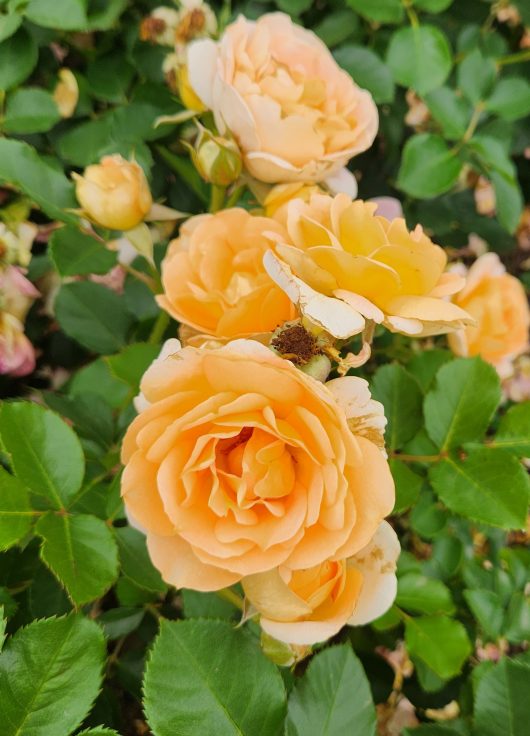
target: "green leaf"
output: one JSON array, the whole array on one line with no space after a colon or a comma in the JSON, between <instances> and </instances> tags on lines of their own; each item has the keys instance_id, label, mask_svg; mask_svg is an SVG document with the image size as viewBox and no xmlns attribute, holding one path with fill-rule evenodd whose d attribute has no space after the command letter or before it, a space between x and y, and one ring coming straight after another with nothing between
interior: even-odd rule
<instances>
[{"instance_id":1,"label":"green leaf","mask_svg":"<svg viewBox=\"0 0 530 736\"><path fill-rule=\"evenodd\" d=\"M376 731L375 711L369 684L361 664L348 645L330 647L316 655L311 661L302 679L297 682L290 696L285 731L286 736L343 736L347 733L353 736L372 736Z\"/></svg>"},{"instance_id":2,"label":"green leaf","mask_svg":"<svg viewBox=\"0 0 530 736\"><path fill-rule=\"evenodd\" d=\"M127 636L138 628L144 616L144 610L142 609L127 607L112 608L102 613L97 620L102 627L107 638L111 640Z\"/></svg>"},{"instance_id":3,"label":"green leaf","mask_svg":"<svg viewBox=\"0 0 530 736\"><path fill-rule=\"evenodd\" d=\"M472 112L471 107L467 101L461 97L457 96L454 90L444 86L432 91L425 96L425 101L434 119L441 125L443 136L449 140L458 140L463 137L471 117Z\"/></svg>"},{"instance_id":4,"label":"green leaf","mask_svg":"<svg viewBox=\"0 0 530 736\"><path fill-rule=\"evenodd\" d=\"M456 182L462 168L462 164L455 152L451 150L440 136L428 133L420 133L409 138L405 144L397 181L397 187L413 197L421 199L429 199L450 190Z\"/></svg>"},{"instance_id":5,"label":"green leaf","mask_svg":"<svg viewBox=\"0 0 530 736\"><path fill-rule=\"evenodd\" d=\"M17 86L23 82L33 71L37 63L38 57L38 49L35 40L24 28L20 28L16 33L5 40L0 45L0 90L8 90Z\"/></svg>"},{"instance_id":6,"label":"green leaf","mask_svg":"<svg viewBox=\"0 0 530 736\"><path fill-rule=\"evenodd\" d=\"M36 24L48 28L66 30L84 30L87 25L87 20L84 0L55 0L51 2L48 0L31 0L25 11L26 17Z\"/></svg>"},{"instance_id":7,"label":"green leaf","mask_svg":"<svg viewBox=\"0 0 530 736\"><path fill-rule=\"evenodd\" d=\"M44 393L43 397L50 408L73 422L78 433L82 437L96 443L101 447L105 449L110 446L114 437L114 424L111 407L98 394L87 392L73 398L69 396L50 391Z\"/></svg>"},{"instance_id":8,"label":"green leaf","mask_svg":"<svg viewBox=\"0 0 530 736\"><path fill-rule=\"evenodd\" d=\"M88 19L87 30L106 30L112 28L116 23L120 16L127 6L129 0L93 0L90 4L90 13Z\"/></svg>"},{"instance_id":9,"label":"green leaf","mask_svg":"<svg viewBox=\"0 0 530 736\"><path fill-rule=\"evenodd\" d=\"M112 372L117 378L123 381L136 391L137 391L142 377L146 370L159 354L160 350L159 346L146 343L134 343L125 347L119 354L106 358Z\"/></svg>"},{"instance_id":10,"label":"green leaf","mask_svg":"<svg viewBox=\"0 0 530 736\"><path fill-rule=\"evenodd\" d=\"M19 631L10 639L0 657L0 716L3 736L67 736L81 724L98 693L102 679L101 674L105 655L104 638L100 629L94 622L80 616L74 615L62 618L52 618L34 622Z\"/></svg>"},{"instance_id":11,"label":"green leaf","mask_svg":"<svg viewBox=\"0 0 530 736\"><path fill-rule=\"evenodd\" d=\"M26 87L15 91L8 97L4 122L4 130L9 133L26 134L49 131L61 118L57 105L51 94L43 89Z\"/></svg>"},{"instance_id":12,"label":"green leaf","mask_svg":"<svg viewBox=\"0 0 530 736\"><path fill-rule=\"evenodd\" d=\"M134 75L134 69L128 62L122 52L113 52L107 55L99 57L89 64L87 71L87 80L90 86L92 94L99 99L119 104L127 102L127 90ZM112 68L113 74L108 73L109 68Z\"/></svg>"},{"instance_id":13,"label":"green leaf","mask_svg":"<svg viewBox=\"0 0 530 736\"><path fill-rule=\"evenodd\" d=\"M108 365L103 358L99 358L78 371L73 377L69 385L69 393L73 398L86 393L92 393L100 396L113 408L119 408L124 402L130 394L129 388L121 381L113 376Z\"/></svg>"},{"instance_id":14,"label":"green leaf","mask_svg":"<svg viewBox=\"0 0 530 736\"><path fill-rule=\"evenodd\" d=\"M358 32L359 28L359 20L357 15L348 8L334 10L334 12L323 17L322 21L312 28L313 32L330 48L333 48Z\"/></svg>"},{"instance_id":15,"label":"green leaf","mask_svg":"<svg viewBox=\"0 0 530 736\"><path fill-rule=\"evenodd\" d=\"M115 529L116 538L118 545L120 560L123 574L138 586L154 592L164 593L167 587L163 581L159 573L152 565L147 550L145 536L131 527L120 527Z\"/></svg>"},{"instance_id":16,"label":"green leaf","mask_svg":"<svg viewBox=\"0 0 530 736\"><path fill-rule=\"evenodd\" d=\"M30 506L26 487L14 476L8 472L0 465L0 550L5 550L17 543L29 532L34 515Z\"/></svg>"},{"instance_id":17,"label":"green leaf","mask_svg":"<svg viewBox=\"0 0 530 736\"><path fill-rule=\"evenodd\" d=\"M52 219L58 219L64 221L76 219L72 215L68 215L63 211L67 208L72 208L77 206L73 191L73 185L61 172L45 163L32 147L23 142L4 138L0 140L0 180L15 186L34 201Z\"/></svg>"},{"instance_id":18,"label":"green leaf","mask_svg":"<svg viewBox=\"0 0 530 736\"><path fill-rule=\"evenodd\" d=\"M388 422L385 435L388 447L392 450L399 449L416 434L422 425L422 396L420 388L415 379L401 366L395 363L383 366L376 371L371 388L373 398L383 403Z\"/></svg>"},{"instance_id":19,"label":"green leaf","mask_svg":"<svg viewBox=\"0 0 530 736\"><path fill-rule=\"evenodd\" d=\"M105 354L117 352L125 344L132 319L120 296L102 285L90 282L63 283L55 302L56 317L63 331L86 348L94 352Z\"/></svg>"},{"instance_id":20,"label":"green leaf","mask_svg":"<svg viewBox=\"0 0 530 736\"><path fill-rule=\"evenodd\" d=\"M406 370L415 377L421 387L425 394L430 388L439 369L446 363L452 359L452 355L449 350L434 349L432 350L423 350L415 355L406 365Z\"/></svg>"},{"instance_id":21,"label":"green leaf","mask_svg":"<svg viewBox=\"0 0 530 736\"><path fill-rule=\"evenodd\" d=\"M73 431L59 416L34 403L18 401L19 402L6 402L0 406L0 437L16 476L28 489L47 498L55 508L59 509L68 504L80 488L84 474L84 458L78 438Z\"/></svg>"},{"instance_id":22,"label":"green leaf","mask_svg":"<svg viewBox=\"0 0 530 736\"><path fill-rule=\"evenodd\" d=\"M530 596L520 591L516 591L511 598L507 613L503 634L508 641L513 644L525 644L530 638Z\"/></svg>"},{"instance_id":23,"label":"green leaf","mask_svg":"<svg viewBox=\"0 0 530 736\"><path fill-rule=\"evenodd\" d=\"M462 358L443 365L437 373L434 388L426 395L424 403L425 426L430 437L437 447L444 451L461 446L464 442L481 440L501 399L499 378L494 368L479 358Z\"/></svg>"},{"instance_id":24,"label":"green leaf","mask_svg":"<svg viewBox=\"0 0 530 736\"><path fill-rule=\"evenodd\" d=\"M148 722L155 736L195 736L199 734L221 736L278 736L285 716L285 694L282 680L276 667L261 654L258 643L244 630L234 630L230 623L208 620L192 620L173 622L163 620L146 669L144 684L144 707Z\"/></svg>"},{"instance_id":25,"label":"green leaf","mask_svg":"<svg viewBox=\"0 0 530 736\"><path fill-rule=\"evenodd\" d=\"M409 611L428 614L441 613L452 614L455 609L450 591L441 581L415 573L408 573L398 578L398 590L396 600L397 605Z\"/></svg>"},{"instance_id":26,"label":"green leaf","mask_svg":"<svg viewBox=\"0 0 530 736\"><path fill-rule=\"evenodd\" d=\"M393 513L401 513L406 510L417 501L423 484L423 478L415 473L404 463L392 457L389 462L396 489L396 500Z\"/></svg>"},{"instance_id":27,"label":"green leaf","mask_svg":"<svg viewBox=\"0 0 530 736\"><path fill-rule=\"evenodd\" d=\"M501 448L513 453L520 457L525 457L530 456L530 402L524 402L512 406L501 419L494 439L491 444L494 448Z\"/></svg>"},{"instance_id":28,"label":"green leaf","mask_svg":"<svg viewBox=\"0 0 530 736\"><path fill-rule=\"evenodd\" d=\"M448 515L446 510L442 508L440 504L436 502L434 494L427 492L423 492L420 496L418 501L414 506L410 515L410 522L412 529L422 537L429 539L435 537L443 531L446 525Z\"/></svg>"},{"instance_id":29,"label":"green leaf","mask_svg":"<svg viewBox=\"0 0 530 736\"><path fill-rule=\"evenodd\" d=\"M241 612L232 603L220 598L215 592L203 592L192 590L184 589L180 591L182 597L184 614L185 618L208 618L221 619L229 621L237 617L238 621L241 617Z\"/></svg>"},{"instance_id":30,"label":"green leaf","mask_svg":"<svg viewBox=\"0 0 530 736\"><path fill-rule=\"evenodd\" d=\"M314 0L275 0L277 7L281 10L295 17L297 17L300 13L304 12L310 8Z\"/></svg>"},{"instance_id":31,"label":"green leaf","mask_svg":"<svg viewBox=\"0 0 530 736\"><path fill-rule=\"evenodd\" d=\"M41 517L35 528L37 534L44 539L40 557L64 586L74 604L81 605L102 596L114 582L118 573L118 558L117 547L111 531L104 521L93 516L85 515L57 515L49 513Z\"/></svg>"},{"instance_id":32,"label":"green leaf","mask_svg":"<svg viewBox=\"0 0 530 736\"><path fill-rule=\"evenodd\" d=\"M55 266L60 275L64 277L77 275L96 274L106 274L117 262L117 254L105 246L102 242L72 226L66 226L54 231L51 237L49 251Z\"/></svg>"},{"instance_id":33,"label":"green leaf","mask_svg":"<svg viewBox=\"0 0 530 736\"><path fill-rule=\"evenodd\" d=\"M4 615L4 606L0 604L0 652L1 654L6 637L6 630L7 620Z\"/></svg>"},{"instance_id":34,"label":"green leaf","mask_svg":"<svg viewBox=\"0 0 530 736\"><path fill-rule=\"evenodd\" d=\"M467 98L474 104L484 100L488 95L493 85L497 73L497 69L494 61L489 57L484 56L477 47L471 53L467 54L458 67L457 72L457 79L458 87Z\"/></svg>"},{"instance_id":35,"label":"green leaf","mask_svg":"<svg viewBox=\"0 0 530 736\"><path fill-rule=\"evenodd\" d=\"M471 519L505 529L524 528L526 519L530 487L530 481L520 462L512 455L502 451L494 452L488 449L479 449L472 452L463 460L448 457L431 467L429 474L431 482L440 499L454 512Z\"/></svg>"},{"instance_id":36,"label":"green leaf","mask_svg":"<svg viewBox=\"0 0 530 736\"><path fill-rule=\"evenodd\" d=\"M443 12L445 10L455 1L453 0L413 0L414 6L421 10L425 10L426 12L435 13Z\"/></svg>"},{"instance_id":37,"label":"green leaf","mask_svg":"<svg viewBox=\"0 0 530 736\"><path fill-rule=\"evenodd\" d=\"M22 23L23 19L21 15L17 13L0 14L0 42L1 42L10 37L16 32Z\"/></svg>"},{"instance_id":38,"label":"green leaf","mask_svg":"<svg viewBox=\"0 0 530 736\"><path fill-rule=\"evenodd\" d=\"M347 4L353 9L368 20L384 23L399 23L403 20L404 14L403 6L400 0L370 0L369 3L365 0L346 0Z\"/></svg>"},{"instance_id":39,"label":"green leaf","mask_svg":"<svg viewBox=\"0 0 530 736\"><path fill-rule=\"evenodd\" d=\"M504 616L504 609L502 600L496 592L483 589L476 589L474 590L464 590L463 594L466 601L473 614L483 631L491 640L495 641L500 635L502 628Z\"/></svg>"},{"instance_id":40,"label":"green leaf","mask_svg":"<svg viewBox=\"0 0 530 736\"><path fill-rule=\"evenodd\" d=\"M476 692L474 714L474 736L527 736L529 715L528 688L530 680L530 666L504 657L500 663L483 675L478 685Z\"/></svg>"},{"instance_id":41,"label":"green leaf","mask_svg":"<svg viewBox=\"0 0 530 736\"><path fill-rule=\"evenodd\" d=\"M530 113L530 83L525 79L521 77L510 77L498 81L493 90L491 95L486 102L486 109L491 112L495 113L507 120L512 121L524 117Z\"/></svg>"},{"instance_id":42,"label":"green leaf","mask_svg":"<svg viewBox=\"0 0 530 736\"><path fill-rule=\"evenodd\" d=\"M421 660L442 679L449 679L457 675L461 670L464 663L472 651L472 647L463 624L444 615L433 615L414 618L407 618L405 626L405 641L409 654Z\"/></svg>"},{"instance_id":43,"label":"green leaf","mask_svg":"<svg viewBox=\"0 0 530 736\"><path fill-rule=\"evenodd\" d=\"M368 48L352 44L339 47L334 53L337 63L349 73L357 85L368 90L372 95L377 103L392 102L395 94L394 82L388 68L378 55Z\"/></svg>"},{"instance_id":44,"label":"green leaf","mask_svg":"<svg viewBox=\"0 0 530 736\"><path fill-rule=\"evenodd\" d=\"M118 732L112 729L103 727L96 727L96 728L85 730L79 733L77 736L121 736Z\"/></svg>"},{"instance_id":45,"label":"green leaf","mask_svg":"<svg viewBox=\"0 0 530 736\"><path fill-rule=\"evenodd\" d=\"M392 37L387 52L387 63L394 77L395 81L404 86L413 88L421 96L442 85L448 77L452 64L451 50L447 39L443 32L430 24L420 26L412 26L399 29Z\"/></svg>"}]
</instances>

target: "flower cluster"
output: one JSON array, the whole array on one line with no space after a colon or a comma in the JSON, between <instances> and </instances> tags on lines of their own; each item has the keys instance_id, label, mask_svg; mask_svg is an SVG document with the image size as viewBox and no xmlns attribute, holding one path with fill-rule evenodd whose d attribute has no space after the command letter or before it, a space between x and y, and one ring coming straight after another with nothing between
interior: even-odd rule
<instances>
[{"instance_id":1,"label":"flower cluster","mask_svg":"<svg viewBox=\"0 0 530 736\"><path fill-rule=\"evenodd\" d=\"M400 551L396 534L386 519L394 505L394 486L385 450L383 406L372 398L366 380L344 374L368 361L375 331L387 330L417 339L449 333L450 345L457 354L479 354L498 365L506 355L515 357L526 349L529 310L520 288L515 288L494 255L487 254L470 269L467 286L463 268L448 267L446 254L417 224L411 231L395 201L384 198L367 202L356 199L356 183L345 165L374 142L378 125L377 109L370 95L342 70L319 39L278 12L252 22L240 17L216 39L212 11L200 1L177 10L157 9L142 23L142 38L176 48L172 86L179 90L183 104L202 118L191 156L199 175L213 186L211 212L189 218L168 246L163 262L159 306L180 323L180 341L172 337L143 377L135 404L138 414L124 437L122 493L130 523L145 533L151 559L166 581L178 587L212 592L240 582L247 600L246 615L258 615L264 634L289 645L308 646L333 636L344 624L359 625L376 619L388 609L396 594L395 564ZM77 178L77 192L85 216L95 225L129 232L143 222L154 207L146 178L138 165L112 155ZM341 356L341 349L360 336L361 350ZM254 200L241 200L242 191L249 190ZM334 368L340 377L328 380Z\"/></svg>"}]
</instances>

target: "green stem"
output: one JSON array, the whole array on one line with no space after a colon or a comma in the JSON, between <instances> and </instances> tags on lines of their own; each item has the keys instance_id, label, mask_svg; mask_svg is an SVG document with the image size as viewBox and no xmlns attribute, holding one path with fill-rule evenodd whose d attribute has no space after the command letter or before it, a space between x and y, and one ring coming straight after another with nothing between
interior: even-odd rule
<instances>
[{"instance_id":1,"label":"green stem","mask_svg":"<svg viewBox=\"0 0 530 736\"><path fill-rule=\"evenodd\" d=\"M236 205L245 189L245 185L242 185L235 188L230 195L226 201L225 206L227 208L233 207Z\"/></svg>"},{"instance_id":2,"label":"green stem","mask_svg":"<svg viewBox=\"0 0 530 736\"><path fill-rule=\"evenodd\" d=\"M430 455L413 455L395 452L391 453L391 458L400 460L404 462L422 462L420 463L438 462L442 460L445 456L444 454Z\"/></svg>"},{"instance_id":3,"label":"green stem","mask_svg":"<svg viewBox=\"0 0 530 736\"><path fill-rule=\"evenodd\" d=\"M476 105L466 130L463 135L460 141L455 144L451 150L452 154L457 154L466 143L468 143L474 134L481 117L484 107L483 101L479 101Z\"/></svg>"},{"instance_id":4,"label":"green stem","mask_svg":"<svg viewBox=\"0 0 530 736\"><path fill-rule=\"evenodd\" d=\"M407 14L412 27L417 29L419 26L419 20L416 12L412 4L411 0L403 0L403 5Z\"/></svg>"},{"instance_id":5,"label":"green stem","mask_svg":"<svg viewBox=\"0 0 530 736\"><path fill-rule=\"evenodd\" d=\"M167 327L169 326L170 320L169 315L165 311L161 311L158 316L154 324L148 339L148 343L155 345L160 343Z\"/></svg>"},{"instance_id":6,"label":"green stem","mask_svg":"<svg viewBox=\"0 0 530 736\"><path fill-rule=\"evenodd\" d=\"M524 49L524 50L502 57L496 59L497 66L503 66L511 64L524 62L526 61L530 61L530 49Z\"/></svg>"},{"instance_id":7,"label":"green stem","mask_svg":"<svg viewBox=\"0 0 530 736\"><path fill-rule=\"evenodd\" d=\"M242 598L236 593L229 588L219 590L215 593L222 599L230 603L236 607L243 612L244 607L244 603Z\"/></svg>"},{"instance_id":8,"label":"green stem","mask_svg":"<svg viewBox=\"0 0 530 736\"><path fill-rule=\"evenodd\" d=\"M209 211L211 213L215 213L222 209L224 205L226 188L218 185L212 184L211 189Z\"/></svg>"}]
</instances>

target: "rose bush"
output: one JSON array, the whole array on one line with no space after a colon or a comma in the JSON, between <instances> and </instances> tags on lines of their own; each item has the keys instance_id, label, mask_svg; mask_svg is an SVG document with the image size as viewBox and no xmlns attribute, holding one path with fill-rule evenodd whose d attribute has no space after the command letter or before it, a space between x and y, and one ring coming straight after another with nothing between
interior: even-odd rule
<instances>
[{"instance_id":1,"label":"rose bush","mask_svg":"<svg viewBox=\"0 0 530 736\"><path fill-rule=\"evenodd\" d=\"M2 736L280 736L457 736L527 736L530 626L529 479L530 429L529 271L530 17L524 2L427 0L216 2L197 0L56 0L0 1L0 593L0 716Z\"/></svg>"}]
</instances>

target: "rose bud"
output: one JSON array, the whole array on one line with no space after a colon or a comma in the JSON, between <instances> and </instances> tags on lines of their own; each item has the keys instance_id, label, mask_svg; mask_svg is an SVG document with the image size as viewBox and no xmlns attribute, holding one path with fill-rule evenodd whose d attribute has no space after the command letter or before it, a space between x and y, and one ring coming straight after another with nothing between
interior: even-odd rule
<instances>
[{"instance_id":1,"label":"rose bud","mask_svg":"<svg viewBox=\"0 0 530 736\"><path fill-rule=\"evenodd\" d=\"M237 180L241 174L242 166L241 154L235 142L228 138L216 136L207 129L200 126L200 132L194 148L191 151L193 162L202 178L209 183L220 186L227 186Z\"/></svg>"},{"instance_id":2,"label":"rose bud","mask_svg":"<svg viewBox=\"0 0 530 736\"><path fill-rule=\"evenodd\" d=\"M76 184L76 195L87 217L96 224L115 230L130 230L139 224L151 209L152 199L148 184L142 169L136 162L126 160L119 155L104 156L99 164L91 165L86 168L83 176L73 174Z\"/></svg>"}]
</instances>

